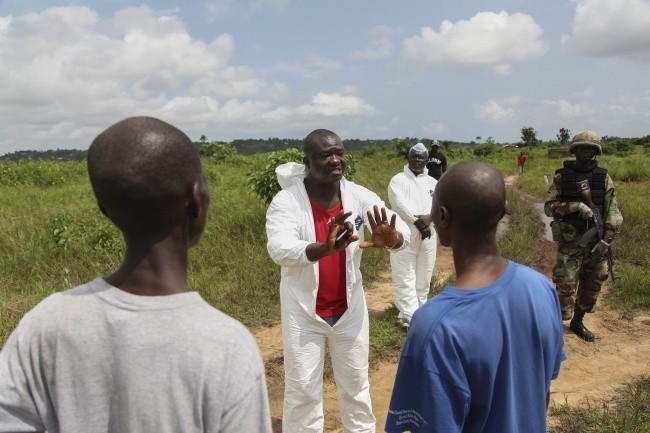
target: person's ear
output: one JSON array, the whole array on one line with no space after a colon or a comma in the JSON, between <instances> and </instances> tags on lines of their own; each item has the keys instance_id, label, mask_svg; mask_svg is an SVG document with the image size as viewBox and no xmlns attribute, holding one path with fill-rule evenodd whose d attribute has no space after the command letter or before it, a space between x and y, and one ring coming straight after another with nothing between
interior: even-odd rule
<instances>
[{"instance_id":1,"label":"person's ear","mask_svg":"<svg viewBox=\"0 0 650 433\"><path fill-rule=\"evenodd\" d=\"M200 179L202 180L196 181L192 184L188 200L187 209L188 215L192 218L197 218L207 212L207 207L209 203L209 194L206 182L204 178Z\"/></svg>"},{"instance_id":2,"label":"person's ear","mask_svg":"<svg viewBox=\"0 0 650 433\"><path fill-rule=\"evenodd\" d=\"M449 226L451 222L451 214L448 209L444 206L440 206L439 208L440 220L440 225L445 228L449 227Z\"/></svg>"},{"instance_id":3,"label":"person's ear","mask_svg":"<svg viewBox=\"0 0 650 433\"><path fill-rule=\"evenodd\" d=\"M189 191L187 206L189 233L189 247L195 245L199 240L205 228L210 198L207 182L203 174L200 179L192 184Z\"/></svg>"}]
</instances>

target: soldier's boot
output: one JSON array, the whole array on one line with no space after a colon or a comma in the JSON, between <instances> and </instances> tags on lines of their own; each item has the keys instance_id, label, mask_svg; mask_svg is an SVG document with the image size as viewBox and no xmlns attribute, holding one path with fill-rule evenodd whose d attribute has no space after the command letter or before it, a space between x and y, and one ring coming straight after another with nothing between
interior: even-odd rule
<instances>
[{"instance_id":1,"label":"soldier's boot","mask_svg":"<svg viewBox=\"0 0 650 433\"><path fill-rule=\"evenodd\" d=\"M570 330L584 340L588 342L595 342L595 335L583 325L583 319L586 311L575 309L574 314L569 326Z\"/></svg>"}]
</instances>

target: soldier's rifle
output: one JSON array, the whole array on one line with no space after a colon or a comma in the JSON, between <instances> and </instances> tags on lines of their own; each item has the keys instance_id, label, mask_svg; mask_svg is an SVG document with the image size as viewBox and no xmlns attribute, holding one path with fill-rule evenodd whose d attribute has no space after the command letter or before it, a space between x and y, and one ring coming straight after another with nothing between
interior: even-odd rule
<instances>
[{"instance_id":1,"label":"soldier's rifle","mask_svg":"<svg viewBox=\"0 0 650 433\"><path fill-rule=\"evenodd\" d=\"M581 237L578 242L578 245L582 248L587 248L588 245L592 244L595 237L599 240L604 240L604 224L600 213L593 202L590 186L588 180L577 181L577 187L584 203L591 209L593 216L594 226L588 229ZM613 281L617 280L616 279L613 269L613 262L611 246L610 245L605 256L607 260L608 269Z\"/></svg>"}]
</instances>

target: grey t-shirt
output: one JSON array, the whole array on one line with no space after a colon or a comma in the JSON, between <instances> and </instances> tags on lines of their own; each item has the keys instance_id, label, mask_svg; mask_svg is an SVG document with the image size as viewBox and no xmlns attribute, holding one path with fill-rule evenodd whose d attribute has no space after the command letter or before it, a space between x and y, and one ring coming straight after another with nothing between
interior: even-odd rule
<instances>
[{"instance_id":1,"label":"grey t-shirt","mask_svg":"<svg viewBox=\"0 0 650 433\"><path fill-rule=\"evenodd\" d=\"M121 433L150 432L154 433L203 432L272 432L263 363L254 338L242 324L209 305L195 291L166 296L137 296L111 286L99 277L87 284L49 296L25 316L11 335L0 353L0 432L38 432Z\"/></svg>"}]
</instances>

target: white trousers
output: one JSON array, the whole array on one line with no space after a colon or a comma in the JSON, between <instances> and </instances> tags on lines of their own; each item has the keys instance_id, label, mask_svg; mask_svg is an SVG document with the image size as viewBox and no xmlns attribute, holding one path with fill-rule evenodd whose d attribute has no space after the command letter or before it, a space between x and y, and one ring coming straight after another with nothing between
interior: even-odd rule
<instances>
[{"instance_id":1,"label":"white trousers","mask_svg":"<svg viewBox=\"0 0 650 433\"><path fill-rule=\"evenodd\" d=\"M434 229L430 238L422 240L420 233L416 228L412 228L410 243L404 249L390 254L391 269L394 293L394 302L399 312L398 317L410 321L414 312L427 301L437 253L437 237Z\"/></svg>"},{"instance_id":2,"label":"white trousers","mask_svg":"<svg viewBox=\"0 0 650 433\"><path fill-rule=\"evenodd\" d=\"M355 308L349 309L333 327L321 319L305 317L304 313L282 308L282 325L284 352L285 388L282 425L282 433L323 432L324 425L323 402L323 383L325 348L329 347L335 381L337 387L341 420L345 433L375 433L375 418L372 412L368 378L369 326L367 309L363 301Z\"/></svg>"}]
</instances>

